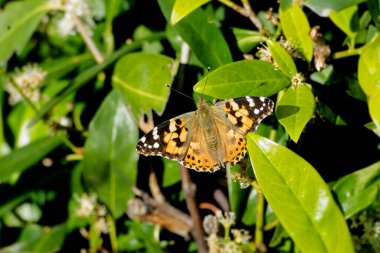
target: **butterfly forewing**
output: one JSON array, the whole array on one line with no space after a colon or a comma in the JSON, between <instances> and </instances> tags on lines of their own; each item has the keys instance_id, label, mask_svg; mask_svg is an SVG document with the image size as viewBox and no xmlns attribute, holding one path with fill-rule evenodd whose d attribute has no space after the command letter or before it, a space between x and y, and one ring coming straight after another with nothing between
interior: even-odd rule
<instances>
[{"instance_id":1,"label":"butterfly forewing","mask_svg":"<svg viewBox=\"0 0 380 253\"><path fill-rule=\"evenodd\" d=\"M217 103L214 106L219 112L223 114L230 124L236 127L239 131L245 135L249 132L254 132L261 121L266 117L271 114L273 110L274 104L270 99L263 97L254 97L246 96L248 97L243 97L225 100Z\"/></svg>"},{"instance_id":2,"label":"butterfly forewing","mask_svg":"<svg viewBox=\"0 0 380 253\"><path fill-rule=\"evenodd\" d=\"M136 148L138 152L142 154L147 156L152 155L157 155L165 157L174 160L178 160L182 159L187 148L190 134L190 130L192 123L192 119L194 118L195 112L191 112L179 116L162 123L154 128L143 137L139 141Z\"/></svg>"}]
</instances>

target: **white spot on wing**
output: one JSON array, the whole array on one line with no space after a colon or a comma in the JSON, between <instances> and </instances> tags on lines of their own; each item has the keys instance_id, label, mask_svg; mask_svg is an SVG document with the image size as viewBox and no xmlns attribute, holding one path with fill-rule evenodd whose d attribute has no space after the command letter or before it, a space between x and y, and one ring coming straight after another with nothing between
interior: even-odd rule
<instances>
[{"instance_id":1,"label":"white spot on wing","mask_svg":"<svg viewBox=\"0 0 380 253\"><path fill-rule=\"evenodd\" d=\"M141 138L140 140L143 144L146 140L146 137L145 136Z\"/></svg>"},{"instance_id":2,"label":"white spot on wing","mask_svg":"<svg viewBox=\"0 0 380 253\"><path fill-rule=\"evenodd\" d=\"M155 142L153 145L153 148L158 148L160 146L159 143Z\"/></svg>"},{"instance_id":3,"label":"white spot on wing","mask_svg":"<svg viewBox=\"0 0 380 253\"><path fill-rule=\"evenodd\" d=\"M265 98L263 97L258 98L260 99L260 101L264 102L265 100Z\"/></svg>"},{"instance_id":4,"label":"white spot on wing","mask_svg":"<svg viewBox=\"0 0 380 253\"><path fill-rule=\"evenodd\" d=\"M254 114L259 114L260 110L256 108L255 110L254 108Z\"/></svg>"},{"instance_id":5,"label":"white spot on wing","mask_svg":"<svg viewBox=\"0 0 380 253\"><path fill-rule=\"evenodd\" d=\"M249 103L250 108L251 107L254 107L255 105L255 104L252 98L248 96L247 95L246 99Z\"/></svg>"}]
</instances>

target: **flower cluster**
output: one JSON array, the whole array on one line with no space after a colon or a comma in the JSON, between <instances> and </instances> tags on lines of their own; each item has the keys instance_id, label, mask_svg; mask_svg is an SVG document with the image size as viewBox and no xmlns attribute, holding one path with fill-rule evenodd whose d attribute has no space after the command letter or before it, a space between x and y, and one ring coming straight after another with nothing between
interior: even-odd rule
<instances>
[{"instance_id":1,"label":"flower cluster","mask_svg":"<svg viewBox=\"0 0 380 253\"><path fill-rule=\"evenodd\" d=\"M90 195L86 194L79 196L75 194L74 198L79 206L75 209L75 214L80 218L95 218L95 226L96 230L100 233L104 233L104 234L108 233L109 229L106 219L107 210L106 210L105 206L97 204L97 196L94 194Z\"/></svg>"},{"instance_id":2,"label":"flower cluster","mask_svg":"<svg viewBox=\"0 0 380 253\"><path fill-rule=\"evenodd\" d=\"M231 226L235 224L235 214L232 212L227 212L223 213L219 210L213 215L208 215L204 218L203 223L204 230L208 234L207 241L209 248L209 253L240 253L244 252L244 246L249 243L251 237L249 234L249 232L243 229L232 229L230 232ZM219 228L220 224L224 229L224 237L218 236Z\"/></svg>"},{"instance_id":3,"label":"flower cluster","mask_svg":"<svg viewBox=\"0 0 380 253\"><path fill-rule=\"evenodd\" d=\"M76 28L76 24L75 20L79 17L83 23L89 28L94 26L93 15L86 0L50 0L51 3L56 9L63 10L63 16L58 20L57 25L57 30L60 36L65 37L71 35L75 35L77 31Z\"/></svg>"},{"instance_id":4,"label":"flower cluster","mask_svg":"<svg viewBox=\"0 0 380 253\"><path fill-rule=\"evenodd\" d=\"M355 216L350 219L351 223L350 228L352 233L356 252L380 252L380 209L371 209L362 212Z\"/></svg>"},{"instance_id":5,"label":"flower cluster","mask_svg":"<svg viewBox=\"0 0 380 253\"><path fill-rule=\"evenodd\" d=\"M46 72L41 69L37 64L28 64L20 69L16 69L14 74L11 78L5 85L5 90L10 94L9 99L9 104L14 105L23 100L23 98L27 98L32 102L38 102L41 97L40 89L42 86L46 76Z\"/></svg>"}]
</instances>

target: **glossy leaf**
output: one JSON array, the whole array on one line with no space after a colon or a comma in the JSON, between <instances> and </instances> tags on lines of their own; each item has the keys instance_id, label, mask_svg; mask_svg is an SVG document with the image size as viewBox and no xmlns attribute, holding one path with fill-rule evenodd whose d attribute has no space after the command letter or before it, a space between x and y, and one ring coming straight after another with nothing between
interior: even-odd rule
<instances>
[{"instance_id":1,"label":"glossy leaf","mask_svg":"<svg viewBox=\"0 0 380 253\"><path fill-rule=\"evenodd\" d=\"M206 94L220 99L237 97L250 95L251 96L265 96L267 97L275 94L290 85L290 80L286 76L279 71L275 70L272 64L258 60L245 60L228 64L213 71L205 78L198 82L194 87L194 91L200 93L204 90L204 94Z\"/></svg>"},{"instance_id":2,"label":"glossy leaf","mask_svg":"<svg viewBox=\"0 0 380 253\"><path fill-rule=\"evenodd\" d=\"M15 1L8 3L5 7L5 9L0 12L0 64L4 64L11 56L15 52L20 53L36 29L42 18L52 7L50 2L42 0L26 0L22 1Z\"/></svg>"},{"instance_id":3,"label":"glossy leaf","mask_svg":"<svg viewBox=\"0 0 380 253\"><path fill-rule=\"evenodd\" d=\"M379 193L380 181L380 161L363 169L354 172L345 176L337 181L332 188L335 193L342 208L346 218L348 218L372 205L376 205L379 206L380 204L375 202L376 198Z\"/></svg>"},{"instance_id":4,"label":"glossy leaf","mask_svg":"<svg viewBox=\"0 0 380 253\"><path fill-rule=\"evenodd\" d=\"M150 36L141 41L136 41L126 46L122 47L117 51L111 54L103 63L95 65L86 69L86 70L75 78L73 80L69 87L63 91L57 96L52 98L39 110L37 114L30 123L30 125L33 125L50 111L54 107L67 97L85 85L91 80L96 77L97 74L105 69L126 53L131 52L141 47L143 41L148 41L159 40L164 37L162 33Z\"/></svg>"},{"instance_id":5,"label":"glossy leaf","mask_svg":"<svg viewBox=\"0 0 380 253\"><path fill-rule=\"evenodd\" d=\"M285 147L271 141L258 135L250 133L247 137L249 153L256 177L266 199L281 223L294 241L301 252L315 253L326 252L346 252L350 253L354 252L353 246L347 225L326 184L320 176L310 164L296 154Z\"/></svg>"},{"instance_id":6,"label":"glossy leaf","mask_svg":"<svg viewBox=\"0 0 380 253\"><path fill-rule=\"evenodd\" d=\"M367 96L370 96L377 91L376 90L380 89L380 33L377 33L375 37L372 41L365 46L360 56L358 66L358 77L360 85L363 90Z\"/></svg>"},{"instance_id":7,"label":"glossy leaf","mask_svg":"<svg viewBox=\"0 0 380 253\"><path fill-rule=\"evenodd\" d=\"M62 139L57 136L55 137L47 137L33 142L21 148L17 149L13 151L9 154L0 158L1 169L0 172L0 180L8 180L10 176L14 173L20 173L27 169L35 164L43 158L50 152L62 143Z\"/></svg>"},{"instance_id":8,"label":"glossy leaf","mask_svg":"<svg viewBox=\"0 0 380 253\"><path fill-rule=\"evenodd\" d=\"M337 12L349 7L352 6L356 5L360 3L365 2L364 0L338 0L330 1L310 0L305 0L304 4L320 16L324 17L328 17L331 11L335 11Z\"/></svg>"},{"instance_id":9,"label":"glossy leaf","mask_svg":"<svg viewBox=\"0 0 380 253\"><path fill-rule=\"evenodd\" d=\"M135 184L137 173L137 164L138 156L135 148L138 138L138 129L134 121L131 113L123 102L122 96L114 89L106 98L98 110L91 123L89 135L85 144L83 163L83 175L87 184L93 192L95 192L100 200L107 205L113 216L116 218L120 217L125 211L127 201L134 196L132 188Z\"/></svg>"},{"instance_id":10,"label":"glossy leaf","mask_svg":"<svg viewBox=\"0 0 380 253\"><path fill-rule=\"evenodd\" d=\"M257 46L262 42L264 41L264 39L262 35L257 31L244 29L238 28L233 28L233 32L236 38L238 44L238 48L244 53L247 53L253 49Z\"/></svg>"},{"instance_id":11,"label":"glossy leaf","mask_svg":"<svg viewBox=\"0 0 380 253\"><path fill-rule=\"evenodd\" d=\"M380 131L380 88L379 88L376 93L375 93L368 99L368 103L369 111L371 117L376 126L378 131Z\"/></svg>"},{"instance_id":12,"label":"glossy leaf","mask_svg":"<svg viewBox=\"0 0 380 253\"><path fill-rule=\"evenodd\" d=\"M310 37L310 26L307 18L301 7L296 4L290 4L288 0L280 2L280 13L279 11L281 25L284 33L287 40L291 42L295 49L310 63L313 56L313 43Z\"/></svg>"},{"instance_id":13,"label":"glossy leaf","mask_svg":"<svg viewBox=\"0 0 380 253\"><path fill-rule=\"evenodd\" d=\"M310 88L306 84L303 84L288 88L277 104L276 109L276 116L279 121L285 128L287 132L294 142L297 142L305 126L310 119L313 115L315 107L315 99L313 94Z\"/></svg>"},{"instance_id":14,"label":"glossy leaf","mask_svg":"<svg viewBox=\"0 0 380 253\"><path fill-rule=\"evenodd\" d=\"M358 10L358 6L352 6L350 7L345 9L338 12L332 11L329 16L330 18L336 26L340 28L353 42L355 39L356 34L359 28Z\"/></svg>"},{"instance_id":15,"label":"glossy leaf","mask_svg":"<svg viewBox=\"0 0 380 253\"><path fill-rule=\"evenodd\" d=\"M268 39L266 42L267 44L272 57L275 63L282 72L285 75L290 78L295 75L297 74L297 69L295 64L293 60L287 51L278 43L274 41Z\"/></svg>"},{"instance_id":16,"label":"glossy leaf","mask_svg":"<svg viewBox=\"0 0 380 253\"><path fill-rule=\"evenodd\" d=\"M206 13L201 9L196 9L176 24L173 27L190 47L192 51L202 63L206 67L211 67L211 69L215 69L220 66L232 62L232 57L227 43L221 31L213 24L209 22ZM161 9L167 21L170 22L172 10L174 4L174 0L158 0Z\"/></svg>"},{"instance_id":17,"label":"glossy leaf","mask_svg":"<svg viewBox=\"0 0 380 253\"><path fill-rule=\"evenodd\" d=\"M212 0L194 0L190 1L186 0L176 0L174 4L174 5L171 16L171 24L175 24L190 13L204 4L209 2Z\"/></svg>"},{"instance_id":18,"label":"glossy leaf","mask_svg":"<svg viewBox=\"0 0 380 253\"><path fill-rule=\"evenodd\" d=\"M112 79L113 86L120 91L128 104L132 106L132 111L137 119L141 116L143 111L150 114L153 108L159 115L163 114L169 94L170 90L166 85L171 85L172 79L172 68L173 60L170 58L159 54L133 53L125 56L116 63L115 70Z\"/></svg>"}]
</instances>

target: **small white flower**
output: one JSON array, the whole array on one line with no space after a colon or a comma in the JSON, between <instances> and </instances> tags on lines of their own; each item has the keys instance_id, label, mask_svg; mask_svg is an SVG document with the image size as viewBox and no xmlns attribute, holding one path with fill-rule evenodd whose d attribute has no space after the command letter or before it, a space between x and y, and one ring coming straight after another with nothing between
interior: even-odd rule
<instances>
[{"instance_id":1,"label":"small white flower","mask_svg":"<svg viewBox=\"0 0 380 253\"><path fill-rule=\"evenodd\" d=\"M93 214L94 214L95 206L96 208L97 196L94 194L93 194L89 196L87 194L83 194L80 198L78 195L74 195L74 197L79 204L79 208L75 210L77 216L80 217L88 217Z\"/></svg>"},{"instance_id":2,"label":"small white flower","mask_svg":"<svg viewBox=\"0 0 380 253\"><path fill-rule=\"evenodd\" d=\"M105 218L103 217L101 217L96 220L95 227L96 231L98 231L100 233L107 234L109 231L109 227L107 223Z\"/></svg>"},{"instance_id":3,"label":"small white flower","mask_svg":"<svg viewBox=\"0 0 380 253\"><path fill-rule=\"evenodd\" d=\"M231 232L232 233L234 237L234 241L238 244L243 244L248 243L251 238L248 231L243 229L232 229Z\"/></svg>"},{"instance_id":4,"label":"small white flower","mask_svg":"<svg viewBox=\"0 0 380 253\"><path fill-rule=\"evenodd\" d=\"M225 212L224 215L223 215L222 211L219 210L215 212L216 216L216 217L219 223L223 225L225 227L229 227L235 223L235 214L232 212Z\"/></svg>"}]
</instances>

